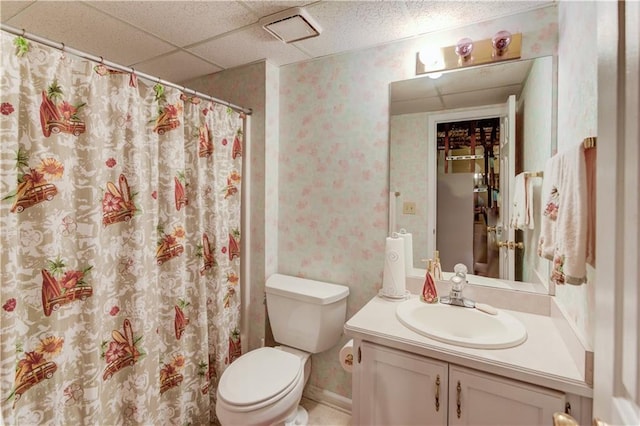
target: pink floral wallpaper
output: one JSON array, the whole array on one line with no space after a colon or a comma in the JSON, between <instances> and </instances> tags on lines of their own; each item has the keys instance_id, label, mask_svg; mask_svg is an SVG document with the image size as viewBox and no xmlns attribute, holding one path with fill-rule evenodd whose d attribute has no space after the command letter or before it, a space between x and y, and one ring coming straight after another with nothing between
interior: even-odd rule
<instances>
[{"instance_id":1,"label":"pink floral wallpaper","mask_svg":"<svg viewBox=\"0 0 640 426\"><path fill-rule=\"evenodd\" d=\"M462 35L477 39L489 38L497 31L503 29L523 33L523 58L555 54L557 39L557 8L551 7L486 22L481 24L381 46L282 67L280 71L279 206L279 232L278 268L279 272L348 285L351 291L348 304L348 318L355 313L375 295L382 282L384 242L387 232L389 179L389 117L388 86L390 82L415 77L415 52L426 45L453 45ZM340 367L338 361L339 346L314 356L310 384L347 397L351 396L351 378Z\"/></svg>"},{"instance_id":2,"label":"pink floral wallpaper","mask_svg":"<svg viewBox=\"0 0 640 426\"><path fill-rule=\"evenodd\" d=\"M250 237L250 267L249 348L257 347L265 334L264 283L266 275L277 272L350 286L347 317L351 317L375 295L382 282L384 243L388 226L389 158L389 115L388 86L391 82L415 77L415 52L427 46L453 45L463 36L479 39L489 38L500 29L523 33L522 57L527 58L556 54L558 35L558 9L556 4L546 8L371 48L276 68L265 62L219 73L186 83L191 87L254 109L250 124ZM348 339L344 338L331 350L313 356L310 385L351 398L351 376L341 369L338 359L339 348Z\"/></svg>"},{"instance_id":3,"label":"pink floral wallpaper","mask_svg":"<svg viewBox=\"0 0 640 426\"><path fill-rule=\"evenodd\" d=\"M595 2L561 2L559 9L559 21L560 27L558 53L558 151L561 152L580 144L585 137L597 135L597 55L586 55L579 53L597 44L597 36L594 30L597 20L596 11L597 7ZM556 286L556 296L588 343L593 343L595 300L594 280L596 272L592 269L588 269L587 284L579 286Z\"/></svg>"},{"instance_id":4,"label":"pink floral wallpaper","mask_svg":"<svg viewBox=\"0 0 640 426\"><path fill-rule=\"evenodd\" d=\"M426 187L430 174L427 168L428 151L426 142L428 138L428 121L429 113L425 112L390 116L390 130L389 134L390 146L390 190L401 194L395 198L396 224L396 230L405 229L412 234L413 249L413 262L414 268L426 269L426 265L421 259L432 258L432 253L426 253L428 233L425 225L427 220L427 191ZM403 204L407 201L416 202L416 215L403 215Z\"/></svg>"}]
</instances>

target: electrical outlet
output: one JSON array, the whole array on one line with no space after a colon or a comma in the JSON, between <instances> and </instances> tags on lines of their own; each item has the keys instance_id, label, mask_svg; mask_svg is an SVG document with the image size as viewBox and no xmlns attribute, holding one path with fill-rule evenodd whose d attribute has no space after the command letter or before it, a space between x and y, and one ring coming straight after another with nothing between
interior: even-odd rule
<instances>
[{"instance_id":1,"label":"electrical outlet","mask_svg":"<svg viewBox=\"0 0 640 426\"><path fill-rule=\"evenodd\" d=\"M414 202L404 202L403 205L403 214L414 215L416 214L416 203Z\"/></svg>"}]
</instances>

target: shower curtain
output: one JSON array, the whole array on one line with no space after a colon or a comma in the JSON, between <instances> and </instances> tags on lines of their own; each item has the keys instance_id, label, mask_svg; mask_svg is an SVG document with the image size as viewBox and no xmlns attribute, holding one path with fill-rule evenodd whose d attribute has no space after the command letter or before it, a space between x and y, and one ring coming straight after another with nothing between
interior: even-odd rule
<instances>
[{"instance_id":1,"label":"shower curtain","mask_svg":"<svg viewBox=\"0 0 640 426\"><path fill-rule=\"evenodd\" d=\"M216 378L240 353L240 297L239 288L240 242L240 198L244 115L224 106L182 94L179 90L137 80L135 75L115 70L18 37L1 33L0 132L1 355L2 424L109 425L124 424L173 425L214 423Z\"/></svg>"}]
</instances>

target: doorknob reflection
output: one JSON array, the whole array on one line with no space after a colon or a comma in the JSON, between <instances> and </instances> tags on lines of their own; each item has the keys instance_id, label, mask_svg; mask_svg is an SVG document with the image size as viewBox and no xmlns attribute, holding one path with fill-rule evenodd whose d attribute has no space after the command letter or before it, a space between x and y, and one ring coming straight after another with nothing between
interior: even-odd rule
<instances>
[{"instance_id":1,"label":"doorknob reflection","mask_svg":"<svg viewBox=\"0 0 640 426\"><path fill-rule=\"evenodd\" d=\"M521 242L507 241L498 241L497 244L498 248L502 248L505 247L511 250L519 249L523 249L524 247L523 243Z\"/></svg>"}]
</instances>

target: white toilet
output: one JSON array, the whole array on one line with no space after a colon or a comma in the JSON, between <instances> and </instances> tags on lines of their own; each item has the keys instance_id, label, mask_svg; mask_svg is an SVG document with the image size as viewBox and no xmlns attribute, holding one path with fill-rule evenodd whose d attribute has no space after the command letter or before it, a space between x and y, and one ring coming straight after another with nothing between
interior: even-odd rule
<instances>
[{"instance_id":1,"label":"white toilet","mask_svg":"<svg viewBox=\"0 0 640 426\"><path fill-rule=\"evenodd\" d=\"M266 281L266 294L268 315L275 340L284 346L259 348L243 355L231 364L223 373L218 384L216 410L217 417L223 426L240 425L271 425L275 424L306 425L308 416L305 410L298 406L311 369L310 354L322 352L336 345L341 337L346 316L346 303L349 287L278 274L274 274Z\"/></svg>"}]
</instances>

